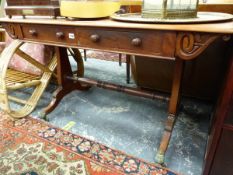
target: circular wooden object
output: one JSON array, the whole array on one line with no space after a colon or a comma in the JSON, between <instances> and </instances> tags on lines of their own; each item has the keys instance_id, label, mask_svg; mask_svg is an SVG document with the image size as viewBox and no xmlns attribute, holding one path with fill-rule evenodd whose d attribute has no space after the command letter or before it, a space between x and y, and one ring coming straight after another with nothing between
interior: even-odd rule
<instances>
[{"instance_id":1,"label":"circular wooden object","mask_svg":"<svg viewBox=\"0 0 233 175\"><path fill-rule=\"evenodd\" d=\"M13 119L22 118L30 114L36 106L40 98L48 84L51 77L52 76L57 64L56 56L53 56L49 64L45 66L41 64L23 52L19 49L24 43L18 40L14 40L8 47L4 49L0 56L0 106L2 110L10 115ZM12 57L15 53L27 61L31 63L35 66L42 70L42 74L40 76L32 75L18 71L14 70L8 68L8 66ZM12 95L15 91L20 90L26 88L33 88L32 92L29 94L29 98L25 99L21 99L17 97ZM12 101L19 104L20 107L15 108L10 105Z\"/></svg>"},{"instance_id":2,"label":"circular wooden object","mask_svg":"<svg viewBox=\"0 0 233 175\"><path fill-rule=\"evenodd\" d=\"M84 75L84 65L83 61L82 56L79 49L73 48L68 48L68 51L74 59L76 61L77 65L77 71L74 72L76 72L78 77L83 77Z\"/></svg>"}]
</instances>

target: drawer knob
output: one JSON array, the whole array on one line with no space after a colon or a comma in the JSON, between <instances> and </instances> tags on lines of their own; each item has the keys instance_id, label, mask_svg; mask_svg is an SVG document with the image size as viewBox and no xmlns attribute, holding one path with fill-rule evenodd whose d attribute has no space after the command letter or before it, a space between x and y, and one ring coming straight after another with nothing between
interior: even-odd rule
<instances>
[{"instance_id":1,"label":"drawer knob","mask_svg":"<svg viewBox=\"0 0 233 175\"><path fill-rule=\"evenodd\" d=\"M131 43L133 46L137 46L137 47L141 45L142 44L142 40L139 38L136 38L132 39Z\"/></svg>"},{"instance_id":2,"label":"drawer knob","mask_svg":"<svg viewBox=\"0 0 233 175\"><path fill-rule=\"evenodd\" d=\"M37 36L37 31L33 29L32 29L30 30L29 31L30 35L33 36Z\"/></svg>"},{"instance_id":3,"label":"drawer knob","mask_svg":"<svg viewBox=\"0 0 233 175\"><path fill-rule=\"evenodd\" d=\"M65 36L63 32L57 32L56 35L57 38L60 39L64 38L64 36Z\"/></svg>"},{"instance_id":4,"label":"drawer knob","mask_svg":"<svg viewBox=\"0 0 233 175\"><path fill-rule=\"evenodd\" d=\"M100 40L100 36L98 34L94 34L90 36L91 41L96 42L98 42Z\"/></svg>"}]
</instances>

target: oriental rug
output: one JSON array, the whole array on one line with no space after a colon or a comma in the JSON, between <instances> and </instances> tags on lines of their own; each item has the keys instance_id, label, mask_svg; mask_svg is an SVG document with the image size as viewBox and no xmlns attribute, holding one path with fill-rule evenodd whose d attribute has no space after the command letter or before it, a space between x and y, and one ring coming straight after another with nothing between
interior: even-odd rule
<instances>
[{"instance_id":1,"label":"oriental rug","mask_svg":"<svg viewBox=\"0 0 233 175\"><path fill-rule=\"evenodd\" d=\"M175 175L175 173L169 170L128 155L120 151L108 147L104 145L50 125L44 121L30 117L27 117L13 122L6 114L0 112L0 174L3 175L76 175L120 175L124 174L141 175Z\"/></svg>"}]
</instances>

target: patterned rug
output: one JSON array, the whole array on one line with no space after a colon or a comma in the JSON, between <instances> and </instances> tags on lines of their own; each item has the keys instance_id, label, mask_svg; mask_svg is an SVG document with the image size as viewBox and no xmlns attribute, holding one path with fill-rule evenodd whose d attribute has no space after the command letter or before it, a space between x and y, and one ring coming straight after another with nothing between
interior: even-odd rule
<instances>
[{"instance_id":1,"label":"patterned rug","mask_svg":"<svg viewBox=\"0 0 233 175\"><path fill-rule=\"evenodd\" d=\"M15 121L16 122L11 121L8 116L0 112L0 174L3 175L76 175L120 175L124 174L143 175L176 175L176 174L166 169L125 154L121 151L115 150L103 145L61 129L54 127L43 121L29 117Z\"/></svg>"}]
</instances>

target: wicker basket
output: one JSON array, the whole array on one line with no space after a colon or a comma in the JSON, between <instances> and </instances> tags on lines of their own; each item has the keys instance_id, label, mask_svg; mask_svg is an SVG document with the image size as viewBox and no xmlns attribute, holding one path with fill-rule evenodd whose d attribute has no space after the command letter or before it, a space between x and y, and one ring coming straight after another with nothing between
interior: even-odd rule
<instances>
[{"instance_id":1,"label":"wicker basket","mask_svg":"<svg viewBox=\"0 0 233 175\"><path fill-rule=\"evenodd\" d=\"M193 18L197 17L197 14L198 0L143 0L142 17L147 18L172 18L170 19L179 18Z\"/></svg>"}]
</instances>

